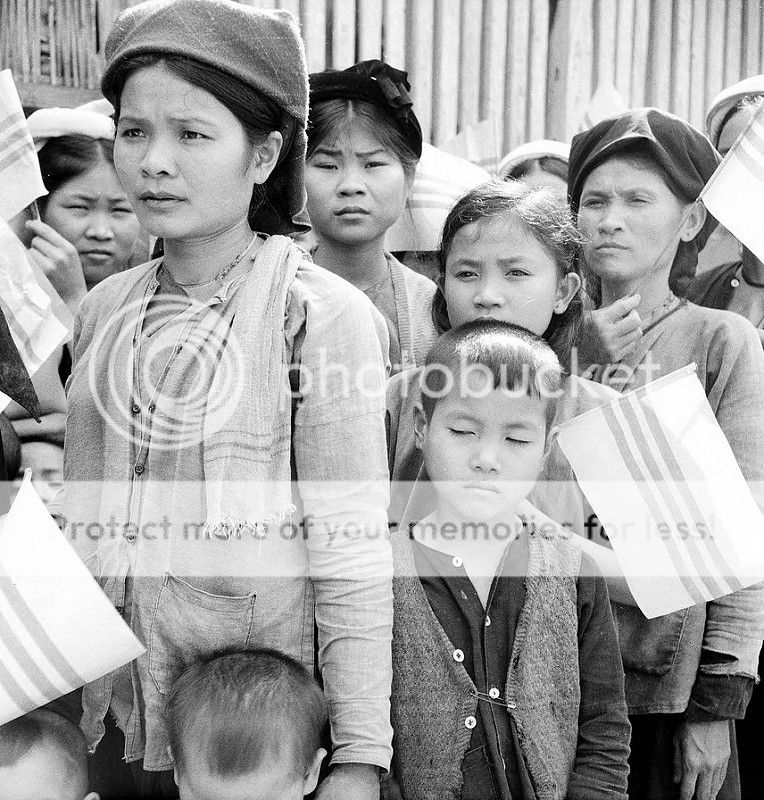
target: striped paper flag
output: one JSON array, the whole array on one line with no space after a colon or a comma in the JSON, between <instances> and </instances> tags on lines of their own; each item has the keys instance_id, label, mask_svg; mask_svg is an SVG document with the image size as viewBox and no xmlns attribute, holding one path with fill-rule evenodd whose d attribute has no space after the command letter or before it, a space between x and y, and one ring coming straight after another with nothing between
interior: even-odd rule
<instances>
[{"instance_id":1,"label":"striped paper flag","mask_svg":"<svg viewBox=\"0 0 764 800\"><path fill-rule=\"evenodd\" d=\"M0 217L7 221L15 216L39 197L47 194L42 178L34 144L24 116L21 103L10 70L2 70L0 74Z\"/></svg>"},{"instance_id":2,"label":"striped paper flag","mask_svg":"<svg viewBox=\"0 0 764 800\"><path fill-rule=\"evenodd\" d=\"M764 578L764 519L709 404L692 364L561 425L558 439L590 504L604 526L633 595L644 615L650 618L719 598Z\"/></svg>"},{"instance_id":3,"label":"striped paper flag","mask_svg":"<svg viewBox=\"0 0 764 800\"><path fill-rule=\"evenodd\" d=\"M762 222L764 211L764 106L761 106L727 154L702 191L700 197L708 211L743 244L760 259L764 261L764 226Z\"/></svg>"},{"instance_id":4,"label":"striped paper flag","mask_svg":"<svg viewBox=\"0 0 764 800\"><path fill-rule=\"evenodd\" d=\"M139 656L144 649L67 542L40 500L27 475L0 532L0 724L10 721L117 668Z\"/></svg>"},{"instance_id":5,"label":"striped paper flag","mask_svg":"<svg viewBox=\"0 0 764 800\"><path fill-rule=\"evenodd\" d=\"M403 212L387 232L385 242L389 251L434 251L438 249L443 224L449 211L465 193L490 179L488 172L466 160L445 152L425 143L421 159L418 164L412 187Z\"/></svg>"}]
</instances>

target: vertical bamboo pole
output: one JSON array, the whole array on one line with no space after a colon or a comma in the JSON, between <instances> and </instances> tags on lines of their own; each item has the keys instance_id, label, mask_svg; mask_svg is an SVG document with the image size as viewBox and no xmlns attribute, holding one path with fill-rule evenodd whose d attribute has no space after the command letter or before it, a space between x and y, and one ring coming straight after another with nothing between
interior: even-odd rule
<instances>
[{"instance_id":1,"label":"vertical bamboo pole","mask_svg":"<svg viewBox=\"0 0 764 800\"><path fill-rule=\"evenodd\" d=\"M41 62L42 58L41 45L42 32L41 5L40 0L33 0L32 7L33 26L32 61L32 80L39 83L42 79L42 67Z\"/></svg>"},{"instance_id":2,"label":"vertical bamboo pole","mask_svg":"<svg viewBox=\"0 0 764 800\"><path fill-rule=\"evenodd\" d=\"M726 39L725 52L724 75L723 85L728 86L741 79L741 64L743 32L742 28L743 16L743 0L727 0Z\"/></svg>"},{"instance_id":3,"label":"vertical bamboo pole","mask_svg":"<svg viewBox=\"0 0 764 800\"><path fill-rule=\"evenodd\" d=\"M749 0L743 4L744 9L743 28L744 46L742 70L744 76L751 76L759 73L759 42L762 35L760 24L760 1Z\"/></svg>"},{"instance_id":4,"label":"vertical bamboo pole","mask_svg":"<svg viewBox=\"0 0 764 800\"><path fill-rule=\"evenodd\" d=\"M552 23L549 52L549 80L547 92L547 118L549 122L549 133L551 137L563 141L569 140L577 130L583 111L591 98L592 78L593 22L592 13L593 9L592 0L559 0Z\"/></svg>"},{"instance_id":5,"label":"vertical bamboo pole","mask_svg":"<svg viewBox=\"0 0 764 800\"><path fill-rule=\"evenodd\" d=\"M433 127L432 140L436 145L454 137L457 133L459 69L459 18L460 10L459 3L452 0L435 0L435 46L433 76Z\"/></svg>"},{"instance_id":6,"label":"vertical bamboo pole","mask_svg":"<svg viewBox=\"0 0 764 800\"><path fill-rule=\"evenodd\" d=\"M308 67L310 72L323 71L326 67L326 46L327 12L326 0L304 0L302 26L302 32L305 42Z\"/></svg>"},{"instance_id":7,"label":"vertical bamboo pole","mask_svg":"<svg viewBox=\"0 0 764 800\"><path fill-rule=\"evenodd\" d=\"M434 40L433 36L434 0L411 0L408 34L408 62L411 66L409 70L415 111L420 122L425 140L429 139L432 125L433 54Z\"/></svg>"},{"instance_id":8,"label":"vertical bamboo pole","mask_svg":"<svg viewBox=\"0 0 764 800\"><path fill-rule=\"evenodd\" d=\"M530 20L530 0L517 0L509 5L508 51L511 56L505 90L504 119L504 135L505 147L509 150L525 142L528 99L527 98L527 85L529 64Z\"/></svg>"},{"instance_id":9,"label":"vertical bamboo pole","mask_svg":"<svg viewBox=\"0 0 764 800\"><path fill-rule=\"evenodd\" d=\"M50 60L50 77L51 85L59 85L59 71L58 67L59 57L56 36L56 3L49 2L47 17L48 21Z\"/></svg>"},{"instance_id":10,"label":"vertical bamboo pole","mask_svg":"<svg viewBox=\"0 0 764 800\"><path fill-rule=\"evenodd\" d=\"M646 103L646 84L648 71L649 53L650 20L651 8L649 0L638 0L635 6L634 23L634 39L632 55L631 76L631 91L629 103L636 107L643 107Z\"/></svg>"},{"instance_id":11,"label":"vertical bamboo pole","mask_svg":"<svg viewBox=\"0 0 764 800\"><path fill-rule=\"evenodd\" d=\"M508 9L506 3L497 3L490 0L484 4L483 13L484 46L481 54L482 88L479 107L479 115L481 119L492 118L496 120L496 131L503 127L503 115L501 111L504 98L507 56ZM505 149L502 141L500 150Z\"/></svg>"},{"instance_id":12,"label":"vertical bamboo pole","mask_svg":"<svg viewBox=\"0 0 764 800\"><path fill-rule=\"evenodd\" d=\"M675 0L674 7L673 32L673 57L671 83L671 103L669 110L684 119L688 119L690 110L690 85L692 80L691 69L692 43L692 0Z\"/></svg>"},{"instance_id":13,"label":"vertical bamboo pole","mask_svg":"<svg viewBox=\"0 0 764 800\"><path fill-rule=\"evenodd\" d=\"M528 79L529 89L526 136L529 141L546 137L546 96L550 5L548 0L532 0L530 27L530 57Z\"/></svg>"},{"instance_id":14,"label":"vertical bamboo pole","mask_svg":"<svg viewBox=\"0 0 764 800\"><path fill-rule=\"evenodd\" d=\"M382 53L383 0L362 0L358 5L358 60L380 58Z\"/></svg>"},{"instance_id":15,"label":"vertical bamboo pole","mask_svg":"<svg viewBox=\"0 0 764 800\"><path fill-rule=\"evenodd\" d=\"M706 110L705 93L706 42L707 20L707 0L693 0L693 9L691 43L691 65L690 104L688 120L703 131Z\"/></svg>"},{"instance_id":16,"label":"vertical bamboo pole","mask_svg":"<svg viewBox=\"0 0 764 800\"><path fill-rule=\"evenodd\" d=\"M708 0L708 27L706 73L706 107L712 99L723 87L725 30L725 0Z\"/></svg>"},{"instance_id":17,"label":"vertical bamboo pole","mask_svg":"<svg viewBox=\"0 0 764 800\"><path fill-rule=\"evenodd\" d=\"M635 12L635 0L619 0L616 35L615 72L615 85L618 92L627 104L631 104L632 86L632 64L634 44Z\"/></svg>"},{"instance_id":18,"label":"vertical bamboo pole","mask_svg":"<svg viewBox=\"0 0 764 800\"><path fill-rule=\"evenodd\" d=\"M406 0L385 0L383 11L383 52L384 60L398 68L404 68L406 64Z\"/></svg>"},{"instance_id":19,"label":"vertical bamboo pole","mask_svg":"<svg viewBox=\"0 0 764 800\"><path fill-rule=\"evenodd\" d=\"M356 16L355 0L333 0L332 31L332 67L339 69L347 68L356 62L355 36L356 32Z\"/></svg>"},{"instance_id":20,"label":"vertical bamboo pole","mask_svg":"<svg viewBox=\"0 0 764 800\"><path fill-rule=\"evenodd\" d=\"M462 130L476 123L479 118L479 110L481 67L482 21L483 0L462 0L461 19L461 38L459 66L458 111L458 128Z\"/></svg>"},{"instance_id":21,"label":"vertical bamboo pole","mask_svg":"<svg viewBox=\"0 0 764 800\"><path fill-rule=\"evenodd\" d=\"M653 10L651 30L652 50L650 61L649 80L648 86L652 87L652 92L648 92L649 103L663 109L669 109L671 100L670 90L671 78L672 14L672 4L658 0L653 5Z\"/></svg>"},{"instance_id":22,"label":"vertical bamboo pole","mask_svg":"<svg viewBox=\"0 0 764 800\"><path fill-rule=\"evenodd\" d=\"M594 9L595 26L594 31L595 63L594 88L615 86L615 63L617 10L616 5L612 0L595 0Z\"/></svg>"}]
</instances>

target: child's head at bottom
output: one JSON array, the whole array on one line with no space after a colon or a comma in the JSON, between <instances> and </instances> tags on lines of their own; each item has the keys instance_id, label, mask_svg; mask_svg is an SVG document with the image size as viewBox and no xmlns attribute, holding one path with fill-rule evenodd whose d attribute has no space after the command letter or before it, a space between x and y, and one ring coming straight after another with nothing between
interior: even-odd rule
<instances>
[{"instance_id":1,"label":"child's head at bottom","mask_svg":"<svg viewBox=\"0 0 764 800\"><path fill-rule=\"evenodd\" d=\"M415 432L417 445L422 451L427 474L436 491L441 517L446 511L457 521L486 521L513 513L518 503L530 492L541 471L547 438L562 380L562 370L555 354L543 339L518 326L493 320L479 320L445 332L430 349L421 378L421 403L415 410Z\"/></svg>"},{"instance_id":2,"label":"child's head at bottom","mask_svg":"<svg viewBox=\"0 0 764 800\"><path fill-rule=\"evenodd\" d=\"M327 704L321 689L304 667L289 657L274 650L261 649L217 655L189 666L176 681L168 698L167 713L171 749L175 762L175 774L181 800L300 800L316 787L321 762L326 752L321 746L322 736L328 717Z\"/></svg>"},{"instance_id":3,"label":"child's head at bottom","mask_svg":"<svg viewBox=\"0 0 764 800\"><path fill-rule=\"evenodd\" d=\"M54 712L43 709L39 709L0 727L0 800L98 800L98 794L88 792L87 752L83 734L72 722Z\"/></svg>"}]
</instances>

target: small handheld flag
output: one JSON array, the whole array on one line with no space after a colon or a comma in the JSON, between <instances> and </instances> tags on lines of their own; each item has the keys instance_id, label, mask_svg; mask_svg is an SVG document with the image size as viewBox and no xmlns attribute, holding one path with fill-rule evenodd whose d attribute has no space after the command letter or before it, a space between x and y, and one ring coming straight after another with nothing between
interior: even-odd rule
<instances>
[{"instance_id":1,"label":"small handheld flag","mask_svg":"<svg viewBox=\"0 0 764 800\"><path fill-rule=\"evenodd\" d=\"M764 104L759 109L727 154L702 191L700 197L709 212L760 260L764 260L764 226L761 221L764 205Z\"/></svg>"},{"instance_id":2,"label":"small handheld flag","mask_svg":"<svg viewBox=\"0 0 764 800\"><path fill-rule=\"evenodd\" d=\"M139 656L145 650L101 590L85 566L66 541L40 499L27 475L0 532L0 725L10 721L117 668Z\"/></svg>"},{"instance_id":3,"label":"small handheld flag","mask_svg":"<svg viewBox=\"0 0 764 800\"><path fill-rule=\"evenodd\" d=\"M10 70L2 70L0 74L0 217L7 221L15 216L41 196L47 194L42 178L34 144Z\"/></svg>"},{"instance_id":4,"label":"small handheld flag","mask_svg":"<svg viewBox=\"0 0 764 800\"><path fill-rule=\"evenodd\" d=\"M722 597L761 580L764 575L764 518L741 472L727 440L720 429L692 364L676 371L567 422L559 428L559 442L589 502L602 523L634 597L645 616L651 618Z\"/></svg>"}]
</instances>

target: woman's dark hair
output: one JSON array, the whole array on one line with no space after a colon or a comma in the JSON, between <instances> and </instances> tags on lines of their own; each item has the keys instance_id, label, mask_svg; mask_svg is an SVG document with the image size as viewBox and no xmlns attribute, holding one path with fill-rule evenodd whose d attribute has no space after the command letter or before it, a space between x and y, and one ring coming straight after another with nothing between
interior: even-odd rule
<instances>
[{"instance_id":1,"label":"woman's dark hair","mask_svg":"<svg viewBox=\"0 0 764 800\"><path fill-rule=\"evenodd\" d=\"M566 202L548 190L535 190L522 183L515 182L491 181L470 191L459 200L449 213L444 224L439 252L439 273L432 308L432 318L438 332L443 333L451 328L444 291L447 259L455 236L464 227L475 222L510 214L542 245L556 263L559 279L572 272L580 275L577 257L581 239ZM583 314L583 300L580 290L575 295L564 312L553 315L543 337L553 350L564 367L569 368L572 348L576 344Z\"/></svg>"},{"instance_id":2,"label":"woman's dark hair","mask_svg":"<svg viewBox=\"0 0 764 800\"><path fill-rule=\"evenodd\" d=\"M39 211L44 213L48 201L51 195L69 181L84 174L104 162L113 165L113 141L77 134L50 138L37 154L44 184L49 194L38 199Z\"/></svg>"},{"instance_id":3,"label":"woman's dark hair","mask_svg":"<svg viewBox=\"0 0 764 800\"><path fill-rule=\"evenodd\" d=\"M689 195L686 191L641 142L635 142L614 154L611 158L618 158L637 169L652 172L660 177L679 202L686 205L695 202L695 197ZM684 296L687 287L695 275L698 259L698 246L694 240L688 241L680 240L669 277L669 287L674 294L680 297ZM581 267L586 293L597 308L601 305L602 294L601 279L583 263ZM610 158L596 164L599 166ZM586 182L586 177L582 184L582 189Z\"/></svg>"},{"instance_id":4,"label":"woman's dark hair","mask_svg":"<svg viewBox=\"0 0 764 800\"><path fill-rule=\"evenodd\" d=\"M115 122L119 121L121 95L128 78L139 69L162 64L175 76L209 93L230 111L240 121L251 147L257 146L273 131L281 132L284 140L278 163L264 185L255 184L248 215L251 228L256 214L263 206L268 205L276 209L286 208L286 186L288 179L285 173L286 155L290 150L295 131L295 123L272 99L231 75L224 73L216 68L198 61L180 56L161 54L142 54L125 60L115 71L111 81L115 96ZM284 217L289 218L289 214L285 210Z\"/></svg>"},{"instance_id":5,"label":"woman's dark hair","mask_svg":"<svg viewBox=\"0 0 764 800\"><path fill-rule=\"evenodd\" d=\"M334 99L315 103L310 109L308 129L307 157L309 158L319 145L325 141L335 139L350 119L360 119L370 134L376 138L387 152L401 163L407 180L412 180L415 172L418 159L409 142L395 121L380 107L375 104L360 100L340 99Z\"/></svg>"},{"instance_id":6,"label":"woman's dark hair","mask_svg":"<svg viewBox=\"0 0 764 800\"><path fill-rule=\"evenodd\" d=\"M567 183L568 171L568 165L566 161L555 156L544 156L523 161L513 167L505 178L509 180L521 180L530 172L533 165L537 163L542 171L555 176L559 178Z\"/></svg>"}]
</instances>

